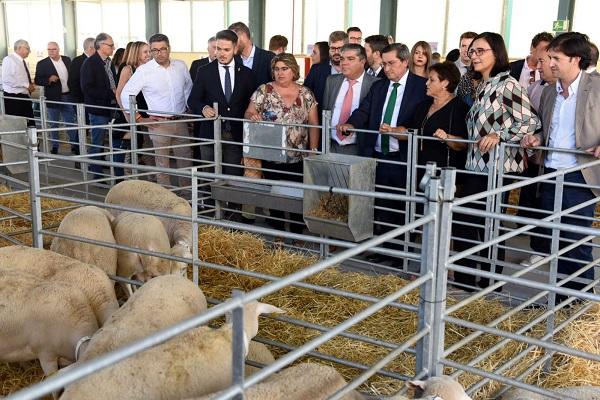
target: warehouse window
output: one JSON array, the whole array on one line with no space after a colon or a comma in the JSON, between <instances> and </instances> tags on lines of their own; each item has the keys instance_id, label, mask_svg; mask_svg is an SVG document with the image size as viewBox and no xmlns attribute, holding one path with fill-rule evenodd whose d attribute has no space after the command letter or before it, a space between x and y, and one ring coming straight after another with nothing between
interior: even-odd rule
<instances>
[{"instance_id":1,"label":"warehouse window","mask_svg":"<svg viewBox=\"0 0 600 400\"><path fill-rule=\"evenodd\" d=\"M402 0L398 2L396 29L396 35L395 40L405 44L410 48L418 41L423 40L429 42L432 46L433 51L443 52L445 15L446 16L445 2L437 0Z\"/></svg>"},{"instance_id":2,"label":"warehouse window","mask_svg":"<svg viewBox=\"0 0 600 400\"><path fill-rule=\"evenodd\" d=\"M576 0L575 5L572 30L587 34L591 38L589 39L597 45L600 45L600 24L598 24L598 13L591 11L596 9L598 3L597 0Z\"/></svg>"},{"instance_id":3,"label":"warehouse window","mask_svg":"<svg viewBox=\"0 0 600 400\"><path fill-rule=\"evenodd\" d=\"M62 49L64 46L64 39L61 0L33 1L22 1L14 0L12 1L5 1L6 19L9 51L12 51L14 42L20 39L24 39L28 41L32 51L29 60L30 63L36 62L36 59L46 58L46 50L48 41L56 41ZM36 22L34 23L25 23L27 20ZM23 20L23 16L27 16L27 19Z\"/></svg>"},{"instance_id":4,"label":"warehouse window","mask_svg":"<svg viewBox=\"0 0 600 400\"><path fill-rule=\"evenodd\" d=\"M527 1L512 2L512 7L510 15L510 34L507 39L509 57L521 59L525 57L529 54L531 40L535 34L545 31L552 32L552 22L556 19L559 0L529 0Z\"/></svg>"}]
</instances>

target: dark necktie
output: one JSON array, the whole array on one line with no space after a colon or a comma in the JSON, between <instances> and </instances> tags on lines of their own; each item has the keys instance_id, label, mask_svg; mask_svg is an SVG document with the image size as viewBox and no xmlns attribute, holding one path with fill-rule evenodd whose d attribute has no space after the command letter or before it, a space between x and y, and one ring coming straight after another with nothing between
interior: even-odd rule
<instances>
[{"instance_id":1,"label":"dark necktie","mask_svg":"<svg viewBox=\"0 0 600 400\"><path fill-rule=\"evenodd\" d=\"M27 75L28 81L31 86L32 82L29 70L27 66L27 64L25 60L23 60L23 64Z\"/></svg>"},{"instance_id":2,"label":"dark necktie","mask_svg":"<svg viewBox=\"0 0 600 400\"><path fill-rule=\"evenodd\" d=\"M384 116L383 123L390 125L392 120L393 115L396 101L397 97L397 89L400 84L396 82L393 85L393 89L390 95L385 111ZM389 153L389 144L390 134L381 134L381 143L382 153L385 155Z\"/></svg>"},{"instance_id":3,"label":"dark necktie","mask_svg":"<svg viewBox=\"0 0 600 400\"><path fill-rule=\"evenodd\" d=\"M227 102L229 103L232 95L232 91L231 78L229 70L229 66L223 66L223 68L225 68L224 91L225 97Z\"/></svg>"}]
</instances>

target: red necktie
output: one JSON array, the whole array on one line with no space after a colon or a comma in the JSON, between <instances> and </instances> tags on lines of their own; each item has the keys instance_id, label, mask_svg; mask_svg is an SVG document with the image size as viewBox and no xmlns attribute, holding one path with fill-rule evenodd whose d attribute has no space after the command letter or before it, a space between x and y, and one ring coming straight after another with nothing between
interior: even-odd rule
<instances>
[{"instance_id":1,"label":"red necktie","mask_svg":"<svg viewBox=\"0 0 600 400\"><path fill-rule=\"evenodd\" d=\"M353 85L356 84L357 80L348 80L349 85L343 101L340 113L338 124L340 125L346 123L350 117L352 111L353 91ZM337 133L338 138L342 141L346 138L343 134Z\"/></svg>"}]
</instances>

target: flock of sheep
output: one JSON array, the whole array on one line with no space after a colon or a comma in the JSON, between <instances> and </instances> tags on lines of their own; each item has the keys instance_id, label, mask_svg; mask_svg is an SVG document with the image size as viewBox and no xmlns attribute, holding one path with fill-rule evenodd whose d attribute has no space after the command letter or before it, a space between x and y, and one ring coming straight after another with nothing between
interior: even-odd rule
<instances>
[{"instance_id":1,"label":"flock of sheep","mask_svg":"<svg viewBox=\"0 0 600 400\"><path fill-rule=\"evenodd\" d=\"M17 362L38 359L46 375L58 373L145 337L159 330L201 313L208 307L202 290L186 278L187 264L143 254L55 237L49 250L15 246L0 248L0 362ZM212 399L232 384L232 325L227 322L218 329L202 326L73 383L64 389L60 399ZM189 221L161 218L145 214L86 206L71 211L60 224L59 233L191 259L192 225ZM246 391L245 399L299 399L306 400L325 399L347 384L334 368L318 364L304 363L285 369ZM121 182L109 191L105 203L190 217L191 208L187 201L156 184L144 181L133 180ZM276 361L267 347L251 340L258 333L258 315L283 311L271 305L253 302L244 306L244 341L247 360L268 364ZM411 383L423 399L452 400L470 400L461 385L446 376ZM128 300L119 308L113 284L108 275L116 275L148 282L134 292L126 285ZM363 399L362 395L354 390L343 398L348 400ZM246 376L256 372L256 367L246 366ZM405 399L400 394L392 399Z\"/></svg>"}]
</instances>

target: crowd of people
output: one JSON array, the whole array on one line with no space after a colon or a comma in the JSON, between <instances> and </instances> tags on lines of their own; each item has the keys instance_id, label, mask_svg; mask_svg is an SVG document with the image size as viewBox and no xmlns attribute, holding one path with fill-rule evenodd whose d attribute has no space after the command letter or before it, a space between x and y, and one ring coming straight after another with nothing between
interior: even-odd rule
<instances>
[{"instance_id":1,"label":"crowd of people","mask_svg":"<svg viewBox=\"0 0 600 400\"><path fill-rule=\"evenodd\" d=\"M39 62L32 81L25 60L30 50L25 40L15 42L14 53L5 58L1 67L6 113L32 118L31 104L24 101L34 89L34 83L45 88L50 119L74 122L74 109L60 102L84 102L91 129L92 154L100 151L106 135L105 126L112 120L148 122L147 130L156 152L156 166L167 168L170 164L169 145L173 147L179 169L189 167L194 160L214 161L213 146L202 146L197 154L188 146L190 133L197 138L213 139L214 121L198 122L191 133L186 124L177 122L181 113L189 112L209 118L218 115L249 120L320 125L323 110L332 111L331 131L327 133L331 151L389 161L377 164L376 183L385 190L406 189L408 140L415 130L419 133L418 165L433 161L440 167L451 166L471 174L458 173L457 196L466 196L487 190L489 156L503 142L518 146L504 146L504 174L532 177L541 173L579 166L600 157L600 114L592 107L600 101L600 76L596 70L599 49L583 34L571 31L557 36L544 32L534 35L527 58L510 63L503 36L492 32L465 32L459 37L458 48L449 53L444 62L427 41L418 41L411 49L383 34L364 37L357 26L331 33L327 41L319 41L312 47L312 65L302 85L296 57L286 52L288 40L282 35L272 37L267 51L255 45L247 25L238 21L208 40L208 57L193 61L189 71L182 61L171 58L169 38L157 33L146 42L130 42L115 63L113 38L104 32L83 42L84 53L73 60L61 55L57 42L48 43L48 58ZM287 162L262 161L266 178L292 180L301 178L303 157L321 147L320 129L290 126L285 142ZM600 165L565 174L565 181L584 185L564 187L562 202L563 210L586 201L590 204L572 213L576 216L563 220L576 225L591 226L595 203L590 201L600 194ZM244 173L241 142L242 122L222 121L222 153L225 173L237 176ZM545 183L539 188L524 188L521 193L522 215L541 217L530 210L554 210L554 187ZM455 249L460 251L484 240L483 221L478 217L464 215L453 229ZM381 233L400 221L396 210L404 208L399 201L381 200L376 215ZM490 280L456 272L455 279L469 288L488 286ZM564 258L591 262L591 246L578 246L564 254ZM532 238L532 248L539 254L549 253L548 240ZM579 267L575 262L559 260L559 273L574 273ZM136 96L138 108L150 110L130 115L130 96ZM534 151L539 146L584 152ZM579 240L584 236L573 232L563 232L564 239ZM273 210L271 214L283 230L282 212ZM564 287L581 289L584 284L570 280ZM158 175L159 184L172 184L168 175ZM127 138L113 138L113 145L120 148ZM71 136L72 152L78 152L77 137ZM463 260L464 266L478 267L474 260ZM290 224L293 231L301 233L301 224ZM588 269L581 277L593 278L593 269ZM371 261L386 262L387 258L375 255ZM491 267L484 261L479 267L487 271ZM301 215L291 215L293 221L301 222ZM377 133L355 132L364 128ZM482 208L478 202L468 206ZM498 259L505 258L500 249ZM183 178L178 185L188 184Z\"/></svg>"}]
</instances>

